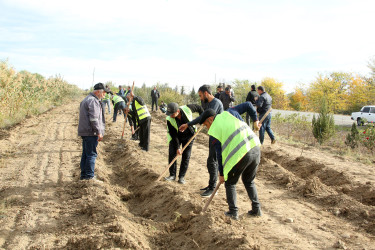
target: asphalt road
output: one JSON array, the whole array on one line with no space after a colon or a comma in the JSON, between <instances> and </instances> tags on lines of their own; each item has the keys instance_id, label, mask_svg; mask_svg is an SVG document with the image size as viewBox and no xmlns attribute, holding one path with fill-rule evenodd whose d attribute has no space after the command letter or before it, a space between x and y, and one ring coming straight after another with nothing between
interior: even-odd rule
<instances>
[{"instance_id":1,"label":"asphalt road","mask_svg":"<svg viewBox=\"0 0 375 250\"><path fill-rule=\"evenodd\" d=\"M314 113L315 114L317 118L318 114L319 113L308 112L290 111L282 110L278 110L274 109L272 112L273 115L280 113L284 116L285 115L289 115L294 113L298 113L305 116L311 121L313 117ZM335 124L338 125L347 126L351 126L353 122L353 120L351 120L351 116L347 115L334 115Z\"/></svg>"}]
</instances>

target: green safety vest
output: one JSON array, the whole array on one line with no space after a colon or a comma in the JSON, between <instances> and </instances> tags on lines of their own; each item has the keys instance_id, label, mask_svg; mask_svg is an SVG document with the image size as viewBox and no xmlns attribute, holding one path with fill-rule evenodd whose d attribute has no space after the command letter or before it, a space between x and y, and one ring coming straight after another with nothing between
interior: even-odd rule
<instances>
[{"instance_id":1,"label":"green safety vest","mask_svg":"<svg viewBox=\"0 0 375 250\"><path fill-rule=\"evenodd\" d=\"M209 135L214 137L220 141L222 149L222 163L224 171L224 176L225 182L228 178L228 174L231 170L243 157L248 151L257 146L260 146L260 142L258 137L255 134L245 122L241 121L225 110L223 113L216 115L215 119L212 124L208 132Z\"/></svg>"},{"instance_id":2,"label":"green safety vest","mask_svg":"<svg viewBox=\"0 0 375 250\"><path fill-rule=\"evenodd\" d=\"M108 93L106 93L104 98L102 99L105 100L109 100L111 95Z\"/></svg>"},{"instance_id":3,"label":"green safety vest","mask_svg":"<svg viewBox=\"0 0 375 250\"><path fill-rule=\"evenodd\" d=\"M112 100L113 100L114 104L115 105L120 102L123 102L124 101L123 98L122 98L119 96L115 95Z\"/></svg>"},{"instance_id":4,"label":"green safety vest","mask_svg":"<svg viewBox=\"0 0 375 250\"><path fill-rule=\"evenodd\" d=\"M188 119L189 121L189 122L193 120L193 114L189 107L188 108L185 104L184 106L181 106L180 108L184 113ZM176 121L175 118L171 118L170 116L167 116L166 120L170 122L173 127L178 131L178 126ZM167 125L167 129L168 145L172 139L172 137L171 137ZM196 126L193 126L193 127L196 132Z\"/></svg>"},{"instance_id":5,"label":"green safety vest","mask_svg":"<svg viewBox=\"0 0 375 250\"><path fill-rule=\"evenodd\" d=\"M138 117L139 122L140 121L147 118L147 117L151 117L151 116L146 105L143 105L143 106L138 103L138 101L134 100L135 102L135 106Z\"/></svg>"}]
</instances>

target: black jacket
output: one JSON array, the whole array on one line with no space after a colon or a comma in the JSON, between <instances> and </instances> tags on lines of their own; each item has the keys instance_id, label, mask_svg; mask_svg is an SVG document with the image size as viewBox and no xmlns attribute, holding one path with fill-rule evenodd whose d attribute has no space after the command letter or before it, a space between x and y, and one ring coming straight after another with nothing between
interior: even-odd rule
<instances>
[{"instance_id":1,"label":"black jacket","mask_svg":"<svg viewBox=\"0 0 375 250\"><path fill-rule=\"evenodd\" d=\"M195 132L193 127L191 126L190 126L183 132L182 133L178 131L173 127L169 121L167 121L168 130L170 135L172 139L171 143L174 143L177 148L182 141L186 142L193 136ZM184 112L180 109L181 115L181 121L177 118L175 118L178 127L179 127L183 124L187 124L189 121ZM196 104L190 104L186 106L189 107L192 112L193 113L197 112L201 115L204 111L202 107Z\"/></svg>"},{"instance_id":2,"label":"black jacket","mask_svg":"<svg viewBox=\"0 0 375 250\"><path fill-rule=\"evenodd\" d=\"M263 92L260 96L256 103L257 108L257 112L259 113L260 120L264 114L271 108L272 104L272 98L267 92Z\"/></svg>"},{"instance_id":3,"label":"black jacket","mask_svg":"<svg viewBox=\"0 0 375 250\"><path fill-rule=\"evenodd\" d=\"M259 99L259 93L258 95L257 91L254 90L253 92L253 90L249 92L247 96L246 101L248 101L252 103L254 106L256 103L256 102L255 98L258 97Z\"/></svg>"},{"instance_id":4,"label":"black jacket","mask_svg":"<svg viewBox=\"0 0 375 250\"><path fill-rule=\"evenodd\" d=\"M155 100L159 98L160 98L160 94L158 90L157 89L155 94L153 89L152 91L151 89L151 96L153 100Z\"/></svg>"}]
</instances>

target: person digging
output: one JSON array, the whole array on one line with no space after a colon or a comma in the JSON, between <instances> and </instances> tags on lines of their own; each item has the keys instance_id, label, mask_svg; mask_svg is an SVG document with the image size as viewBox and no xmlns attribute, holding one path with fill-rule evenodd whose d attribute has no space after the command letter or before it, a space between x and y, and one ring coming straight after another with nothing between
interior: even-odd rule
<instances>
[{"instance_id":1,"label":"person digging","mask_svg":"<svg viewBox=\"0 0 375 250\"><path fill-rule=\"evenodd\" d=\"M260 143L259 139L246 123L236 118L230 113L226 111L217 115L213 109L208 109L202 113L200 124L203 124L207 127L211 142L215 148L218 160L220 174L219 179L220 183L225 183L227 202L229 206L229 211L225 212L225 215L233 219L238 220L238 208L236 205L236 185L241 175L242 180L252 204L252 209L247 213L252 216L262 216L260 201L259 203L256 187L254 181L260 160Z\"/></svg>"},{"instance_id":2,"label":"person digging","mask_svg":"<svg viewBox=\"0 0 375 250\"><path fill-rule=\"evenodd\" d=\"M195 126L190 126L183 132L179 132L179 126L187 123L193 120L193 113L198 112L196 113L203 114L203 109L201 106L194 104L187 105L179 107L178 103L169 103L167 107L167 119L167 133L169 148L169 162L170 164L177 155L181 155L180 145L185 146L193 136L195 134L196 130ZM182 158L180 167L179 178L178 183L185 184L185 180L184 178L187 171L191 154L193 144L193 140L182 153ZM170 176L165 178L166 181L174 181L176 178L177 162L175 161L169 169Z\"/></svg>"}]
</instances>

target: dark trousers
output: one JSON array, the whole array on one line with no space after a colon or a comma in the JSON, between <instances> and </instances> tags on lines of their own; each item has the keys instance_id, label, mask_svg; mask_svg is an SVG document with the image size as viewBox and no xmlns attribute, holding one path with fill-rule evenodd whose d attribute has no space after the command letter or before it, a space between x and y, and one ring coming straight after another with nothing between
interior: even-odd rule
<instances>
[{"instance_id":1,"label":"dark trousers","mask_svg":"<svg viewBox=\"0 0 375 250\"><path fill-rule=\"evenodd\" d=\"M140 141L139 146L144 150L148 151L149 149L150 137L150 133L151 119L150 119L146 121L145 120L142 124L138 125L140 126L139 133L139 137Z\"/></svg>"},{"instance_id":2,"label":"dark trousers","mask_svg":"<svg viewBox=\"0 0 375 250\"><path fill-rule=\"evenodd\" d=\"M216 186L217 181L218 177L218 165L215 147L212 144L210 140L209 147L209 155L207 159L207 167L209 175L209 186L208 184L209 189L214 189Z\"/></svg>"},{"instance_id":3,"label":"dark trousers","mask_svg":"<svg viewBox=\"0 0 375 250\"><path fill-rule=\"evenodd\" d=\"M158 99L157 98L153 98L152 101L152 111L154 111L154 104L156 106L156 110L158 110Z\"/></svg>"},{"instance_id":4,"label":"dark trousers","mask_svg":"<svg viewBox=\"0 0 375 250\"><path fill-rule=\"evenodd\" d=\"M125 109L125 102L120 102L116 104L114 108L113 118L113 122L116 122L117 115L119 110L121 110ZM123 113L124 117L126 116L124 111Z\"/></svg>"},{"instance_id":5,"label":"dark trousers","mask_svg":"<svg viewBox=\"0 0 375 250\"><path fill-rule=\"evenodd\" d=\"M267 117L263 122L261 127L259 131L259 138L262 145L264 141L264 137L266 131L272 141L273 139L274 141L275 137L271 128L271 115L270 113Z\"/></svg>"},{"instance_id":6,"label":"dark trousers","mask_svg":"<svg viewBox=\"0 0 375 250\"><path fill-rule=\"evenodd\" d=\"M96 136L82 136L82 155L80 164L81 170L81 175L80 179L89 179L94 177L95 162L97 157L97 153L96 148L98 144L98 137Z\"/></svg>"},{"instance_id":7,"label":"dark trousers","mask_svg":"<svg viewBox=\"0 0 375 250\"><path fill-rule=\"evenodd\" d=\"M228 174L228 178L225 183L227 202L229 206L229 211L237 213L238 209L236 205L236 185L238 181L240 176L242 175L242 181L245 187L249 197L252 203L252 210L256 210L260 208L260 201L259 203L256 187L254 181L260 161L260 147L255 147L250 150L241 160L240 162L236 164L233 168Z\"/></svg>"},{"instance_id":8,"label":"dark trousers","mask_svg":"<svg viewBox=\"0 0 375 250\"><path fill-rule=\"evenodd\" d=\"M187 146L182 155L181 166L180 164L179 178L184 177L187 171L192 150L193 142L193 141L188 145L190 146ZM176 154L179 147L173 143L169 143L169 164L175 158L177 154ZM175 161L173 165L169 168L170 176L176 176L177 168L177 161ZM182 143L182 147L184 147L190 138L188 140L180 142L181 145Z\"/></svg>"}]
</instances>

